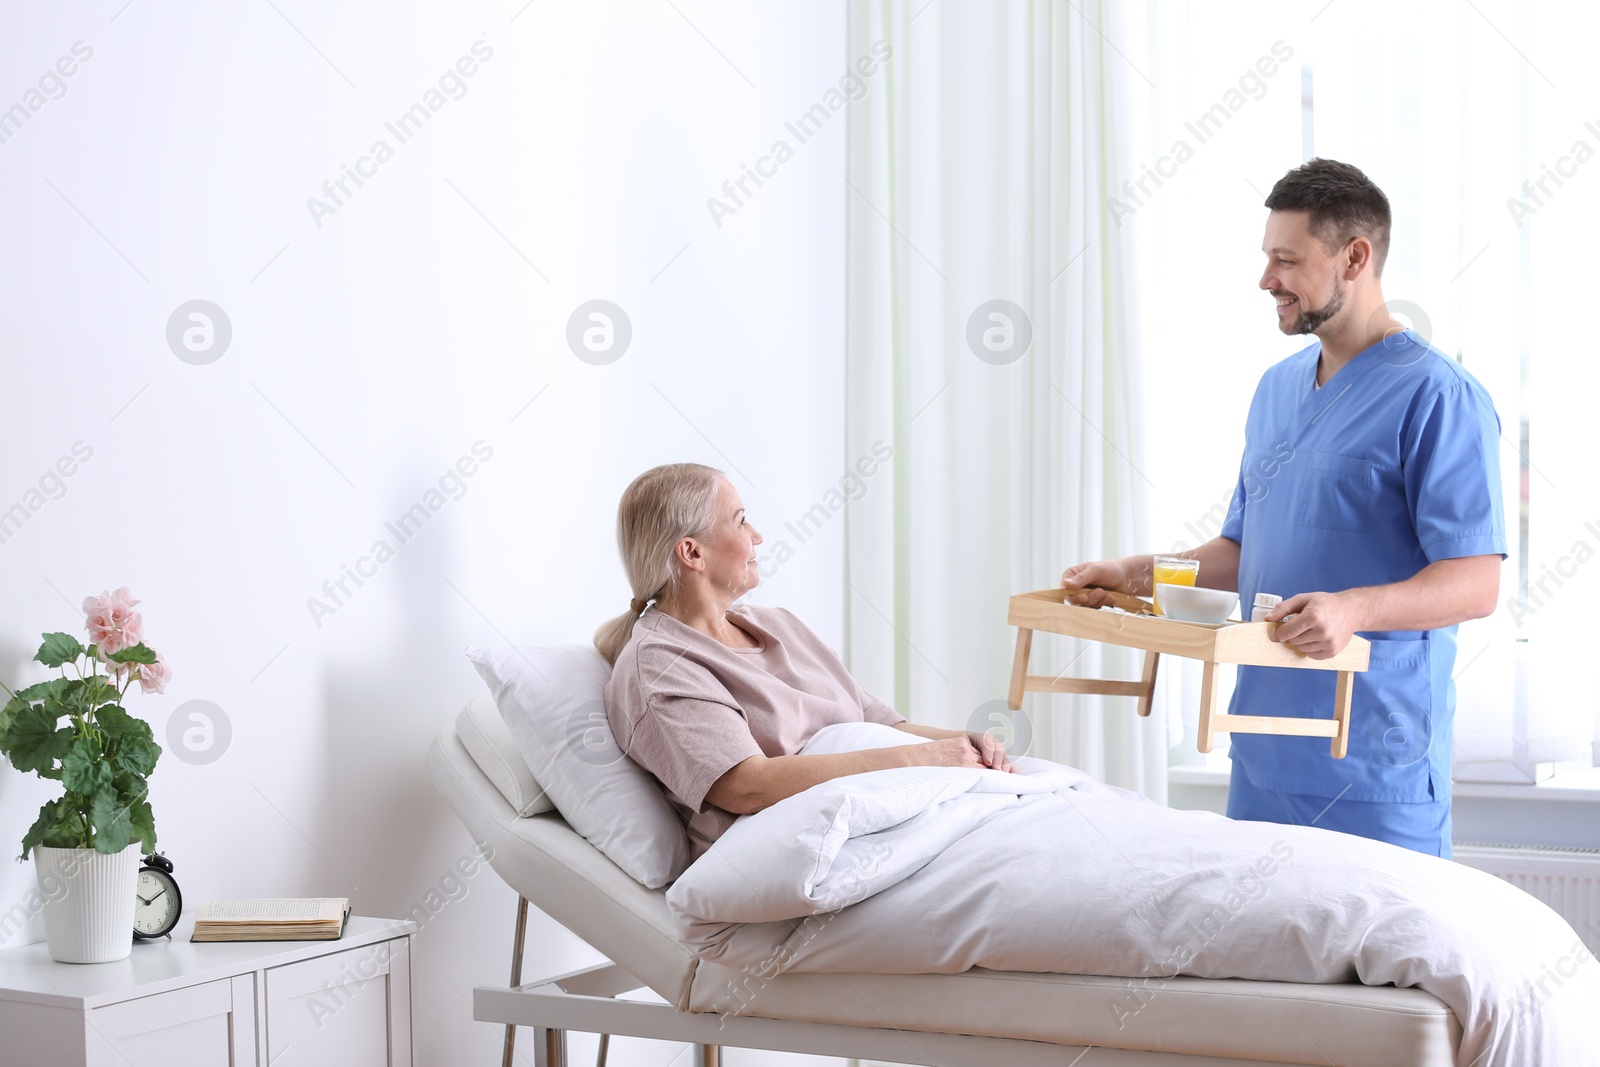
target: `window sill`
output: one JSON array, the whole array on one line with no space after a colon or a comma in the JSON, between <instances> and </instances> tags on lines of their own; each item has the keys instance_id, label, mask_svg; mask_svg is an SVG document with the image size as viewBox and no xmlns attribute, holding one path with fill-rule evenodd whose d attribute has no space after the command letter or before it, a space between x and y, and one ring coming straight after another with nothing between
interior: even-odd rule
<instances>
[{"instance_id":1,"label":"window sill","mask_svg":"<svg viewBox=\"0 0 1600 1067\"><path fill-rule=\"evenodd\" d=\"M1225 769L1208 766L1182 765L1168 768L1168 785L1224 787L1228 785L1231 772Z\"/></svg>"},{"instance_id":2,"label":"window sill","mask_svg":"<svg viewBox=\"0 0 1600 1067\"><path fill-rule=\"evenodd\" d=\"M1458 798L1556 802L1600 803L1600 768L1582 770L1572 769L1559 770L1551 777L1535 784L1457 782L1453 784L1453 795ZM1188 765L1171 767L1168 774L1169 785L1196 787L1227 788L1231 771L1222 767Z\"/></svg>"}]
</instances>

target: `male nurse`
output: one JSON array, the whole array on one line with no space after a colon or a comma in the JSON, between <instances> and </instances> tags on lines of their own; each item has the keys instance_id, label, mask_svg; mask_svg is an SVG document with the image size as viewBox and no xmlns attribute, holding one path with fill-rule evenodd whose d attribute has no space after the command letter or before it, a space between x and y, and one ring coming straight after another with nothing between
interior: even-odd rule
<instances>
[{"instance_id":1,"label":"male nurse","mask_svg":"<svg viewBox=\"0 0 1600 1067\"><path fill-rule=\"evenodd\" d=\"M1485 389L1461 366L1390 316L1379 284L1392 228L1385 194L1353 165L1317 158L1285 174L1268 195L1261 288L1273 296L1282 333L1314 335L1315 342L1265 371L1248 412L1240 476L1220 536L1187 554L1200 560L1199 585L1238 591L1247 614L1258 592L1285 598L1268 616L1276 638L1312 659L1334 657L1356 633L1372 642L1369 670L1355 675L1348 756L1334 760L1325 738L1232 734L1229 817L1324 827L1446 857L1451 855L1451 766L1457 624L1494 611L1506 541L1499 483L1499 418ZM1335 682L1333 672L1241 666L1229 713L1301 717L1331 717ZM1104 589L1150 595L1151 555L1075 565L1062 574L1063 587L1091 587L1069 601L1096 606L1111 602Z\"/></svg>"}]
</instances>

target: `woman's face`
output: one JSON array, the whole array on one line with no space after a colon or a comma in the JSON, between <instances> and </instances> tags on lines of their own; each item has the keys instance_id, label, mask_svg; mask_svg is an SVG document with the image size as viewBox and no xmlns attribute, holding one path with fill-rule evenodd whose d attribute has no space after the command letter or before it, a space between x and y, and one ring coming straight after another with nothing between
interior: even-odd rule
<instances>
[{"instance_id":1,"label":"woman's face","mask_svg":"<svg viewBox=\"0 0 1600 1067\"><path fill-rule=\"evenodd\" d=\"M755 548L763 542L763 538L746 518L744 506L736 489L725 478L720 484L716 499L714 527L708 536L696 540L704 567L702 573L712 589L728 597L730 602L757 586L759 579Z\"/></svg>"}]
</instances>

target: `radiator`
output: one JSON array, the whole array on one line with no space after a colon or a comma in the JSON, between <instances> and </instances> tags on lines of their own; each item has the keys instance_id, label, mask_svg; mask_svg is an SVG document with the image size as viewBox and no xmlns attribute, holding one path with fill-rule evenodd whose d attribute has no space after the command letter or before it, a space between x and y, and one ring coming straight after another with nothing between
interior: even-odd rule
<instances>
[{"instance_id":1,"label":"radiator","mask_svg":"<svg viewBox=\"0 0 1600 1067\"><path fill-rule=\"evenodd\" d=\"M1502 878L1545 903L1567 920L1592 952L1600 953L1600 849L1481 844L1468 842L1454 844L1454 860Z\"/></svg>"}]
</instances>

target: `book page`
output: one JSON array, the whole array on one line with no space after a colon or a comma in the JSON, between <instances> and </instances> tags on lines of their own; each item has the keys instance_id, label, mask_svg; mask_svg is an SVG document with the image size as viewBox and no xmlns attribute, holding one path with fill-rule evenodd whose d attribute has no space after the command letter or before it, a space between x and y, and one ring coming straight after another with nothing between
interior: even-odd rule
<instances>
[{"instance_id":1,"label":"book page","mask_svg":"<svg viewBox=\"0 0 1600 1067\"><path fill-rule=\"evenodd\" d=\"M347 898L260 898L256 899L229 899L209 901L202 905L197 915L196 922L289 922L340 921L348 905Z\"/></svg>"}]
</instances>

